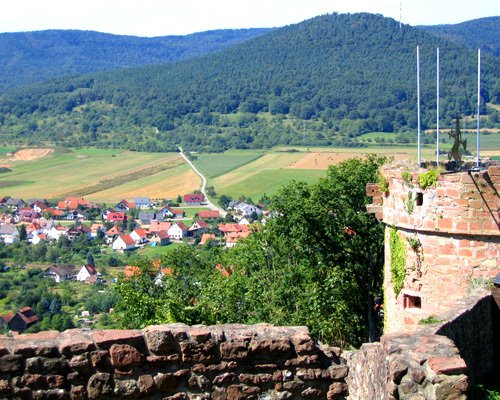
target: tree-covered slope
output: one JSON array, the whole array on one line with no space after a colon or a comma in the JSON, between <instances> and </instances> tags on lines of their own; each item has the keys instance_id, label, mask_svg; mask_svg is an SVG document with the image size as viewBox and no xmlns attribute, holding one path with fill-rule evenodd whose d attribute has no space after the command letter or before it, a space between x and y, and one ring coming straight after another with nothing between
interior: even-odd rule
<instances>
[{"instance_id":1,"label":"tree-covered slope","mask_svg":"<svg viewBox=\"0 0 500 400\"><path fill-rule=\"evenodd\" d=\"M349 142L349 137L370 131L414 131L416 127L416 46L421 45L421 72L423 127L432 126L435 120L435 47L441 47L441 113L443 128L456 115L469 116L474 113L476 101L477 66L474 51L406 25L400 29L396 21L378 15L362 14L332 14L318 17L276 30L222 52L167 65L122 70L51 82L6 93L0 100L0 134L4 141L53 142L65 145L88 144L150 150L173 149L177 143L189 148L220 150L229 147L264 147L279 144L341 144ZM497 57L484 55L482 70L482 114L487 112L485 103L500 103L499 61Z\"/></svg>"},{"instance_id":2,"label":"tree-covered slope","mask_svg":"<svg viewBox=\"0 0 500 400\"><path fill-rule=\"evenodd\" d=\"M422 29L437 36L462 44L467 47L474 49L480 48L484 51L500 57L500 16L495 16L472 20L457 24L449 25L419 26L418 28Z\"/></svg>"},{"instance_id":3,"label":"tree-covered slope","mask_svg":"<svg viewBox=\"0 0 500 400\"><path fill-rule=\"evenodd\" d=\"M34 83L60 77L115 69L125 67L167 63L222 50L268 32L271 29L241 29L239 30L218 30L203 32L182 36L169 36L148 38L142 37L113 35L91 31L63 30L52 30L16 33L0 33L0 89Z\"/></svg>"}]
</instances>

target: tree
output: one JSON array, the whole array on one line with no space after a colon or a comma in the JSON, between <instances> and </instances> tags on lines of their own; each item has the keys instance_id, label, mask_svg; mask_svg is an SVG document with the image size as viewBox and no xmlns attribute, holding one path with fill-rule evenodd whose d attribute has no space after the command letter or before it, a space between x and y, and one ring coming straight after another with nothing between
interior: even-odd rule
<instances>
[{"instance_id":1,"label":"tree","mask_svg":"<svg viewBox=\"0 0 500 400\"><path fill-rule=\"evenodd\" d=\"M95 266L95 261L93 253L90 250L87 254L86 259L86 264L89 265L96 267Z\"/></svg>"},{"instance_id":2,"label":"tree","mask_svg":"<svg viewBox=\"0 0 500 400\"><path fill-rule=\"evenodd\" d=\"M26 226L23 224L22 224L18 226L19 236L19 240L21 241L25 241L27 239L27 235Z\"/></svg>"}]
</instances>

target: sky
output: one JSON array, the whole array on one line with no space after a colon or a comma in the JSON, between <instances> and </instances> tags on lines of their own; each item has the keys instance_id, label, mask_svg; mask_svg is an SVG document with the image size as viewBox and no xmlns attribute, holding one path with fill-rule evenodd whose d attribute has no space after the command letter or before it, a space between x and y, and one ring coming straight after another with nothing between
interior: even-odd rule
<instances>
[{"instance_id":1,"label":"sky","mask_svg":"<svg viewBox=\"0 0 500 400\"><path fill-rule=\"evenodd\" d=\"M341 13L367 12L376 13L399 20L401 14L402 23L414 25L452 24L483 17L500 15L500 0L38 0L3 0L0 7L0 32L14 32L50 29L68 29L89 30L124 35L147 36L181 35L215 29L225 29L279 27L299 22L323 14L336 12Z\"/></svg>"}]
</instances>

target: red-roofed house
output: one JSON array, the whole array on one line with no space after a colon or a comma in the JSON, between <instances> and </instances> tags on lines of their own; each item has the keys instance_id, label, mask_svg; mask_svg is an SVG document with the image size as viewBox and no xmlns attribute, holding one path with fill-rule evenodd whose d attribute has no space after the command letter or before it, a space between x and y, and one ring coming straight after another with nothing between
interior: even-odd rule
<instances>
[{"instance_id":1,"label":"red-roofed house","mask_svg":"<svg viewBox=\"0 0 500 400\"><path fill-rule=\"evenodd\" d=\"M135 208L135 204L132 202L123 199L114 207L115 211L121 212L125 212L131 210L129 209Z\"/></svg>"},{"instance_id":2,"label":"red-roofed house","mask_svg":"<svg viewBox=\"0 0 500 400\"><path fill-rule=\"evenodd\" d=\"M215 234L211 233L204 233L203 235L202 233L201 239L199 243L199 245L204 245L210 241L213 240L215 240Z\"/></svg>"},{"instance_id":3,"label":"red-roofed house","mask_svg":"<svg viewBox=\"0 0 500 400\"><path fill-rule=\"evenodd\" d=\"M161 246L166 245L170 243L170 236L169 236L167 231L156 231L158 232L153 232L149 239L151 246Z\"/></svg>"},{"instance_id":4,"label":"red-roofed house","mask_svg":"<svg viewBox=\"0 0 500 400\"><path fill-rule=\"evenodd\" d=\"M36 200L31 206L31 208L35 211L40 213L45 212L45 211L48 207L45 203L39 200Z\"/></svg>"},{"instance_id":5,"label":"red-roofed house","mask_svg":"<svg viewBox=\"0 0 500 400\"><path fill-rule=\"evenodd\" d=\"M189 228L189 232L192 234L201 234L204 230L208 229L208 225L205 221L201 220L197 220L199 221L195 221Z\"/></svg>"},{"instance_id":6,"label":"red-roofed house","mask_svg":"<svg viewBox=\"0 0 500 400\"><path fill-rule=\"evenodd\" d=\"M16 332L21 332L25 330L35 323L39 320L38 316L34 313L31 307L24 307L15 314L9 313L1 318L7 323L10 330Z\"/></svg>"},{"instance_id":7,"label":"red-roofed house","mask_svg":"<svg viewBox=\"0 0 500 400\"><path fill-rule=\"evenodd\" d=\"M126 216L125 212L119 212L109 211L104 215L104 219L110 222L122 222L127 220L127 214Z\"/></svg>"},{"instance_id":8,"label":"red-roofed house","mask_svg":"<svg viewBox=\"0 0 500 400\"><path fill-rule=\"evenodd\" d=\"M188 205L201 205L202 201L203 203L204 198L203 194L187 194L185 195L184 196L184 203Z\"/></svg>"},{"instance_id":9,"label":"red-roofed house","mask_svg":"<svg viewBox=\"0 0 500 400\"><path fill-rule=\"evenodd\" d=\"M250 234L252 232L248 231L243 231L245 232L231 232L227 235L225 236L226 240L226 247L231 248L229 247L234 247L239 240L239 239L243 238L247 238Z\"/></svg>"},{"instance_id":10,"label":"red-roofed house","mask_svg":"<svg viewBox=\"0 0 500 400\"><path fill-rule=\"evenodd\" d=\"M168 231L172 225L172 223L171 222L155 221L151 221L150 228L149 226L149 231L150 233L162 231Z\"/></svg>"},{"instance_id":11,"label":"red-roofed house","mask_svg":"<svg viewBox=\"0 0 500 400\"><path fill-rule=\"evenodd\" d=\"M58 204L57 208L61 210L75 210L80 206L87 208L92 206L94 205L81 197L74 197L68 196L65 200L61 201L58 202Z\"/></svg>"},{"instance_id":12,"label":"red-roofed house","mask_svg":"<svg viewBox=\"0 0 500 400\"><path fill-rule=\"evenodd\" d=\"M132 237L136 244L142 244L147 242L147 234L148 234L147 230L137 228L139 229L135 229L130 235Z\"/></svg>"},{"instance_id":13,"label":"red-roofed house","mask_svg":"<svg viewBox=\"0 0 500 400\"><path fill-rule=\"evenodd\" d=\"M171 239L178 240L182 240L187 234L189 230L188 229L182 222L179 222L174 224L168 229L168 233Z\"/></svg>"},{"instance_id":14,"label":"red-roofed house","mask_svg":"<svg viewBox=\"0 0 500 400\"><path fill-rule=\"evenodd\" d=\"M199 218L204 219L216 219L220 217L220 214L218 210L200 210L198 213Z\"/></svg>"},{"instance_id":15,"label":"red-roofed house","mask_svg":"<svg viewBox=\"0 0 500 400\"><path fill-rule=\"evenodd\" d=\"M123 252L135 249L136 247L136 243L134 239L129 235L123 235L119 237L113 242L112 248L116 251Z\"/></svg>"},{"instance_id":16,"label":"red-roofed house","mask_svg":"<svg viewBox=\"0 0 500 400\"><path fill-rule=\"evenodd\" d=\"M85 281L91 276L97 276L98 274L97 270L96 270L95 266L89 265L88 264L83 266L82 267L76 276L76 280L79 281Z\"/></svg>"},{"instance_id":17,"label":"red-roofed house","mask_svg":"<svg viewBox=\"0 0 500 400\"><path fill-rule=\"evenodd\" d=\"M47 213L48 213L53 217L63 217L65 214L66 213L62 210L57 210L53 208L47 208L43 211Z\"/></svg>"}]
</instances>

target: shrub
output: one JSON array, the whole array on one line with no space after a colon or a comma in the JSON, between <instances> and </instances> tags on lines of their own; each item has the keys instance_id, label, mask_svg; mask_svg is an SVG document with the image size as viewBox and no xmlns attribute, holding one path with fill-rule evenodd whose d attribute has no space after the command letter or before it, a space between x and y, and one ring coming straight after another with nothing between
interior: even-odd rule
<instances>
[{"instance_id":1,"label":"shrub","mask_svg":"<svg viewBox=\"0 0 500 400\"><path fill-rule=\"evenodd\" d=\"M426 189L435 185L438 179L438 174L437 170L430 170L426 172L419 174L419 183L422 189Z\"/></svg>"}]
</instances>

